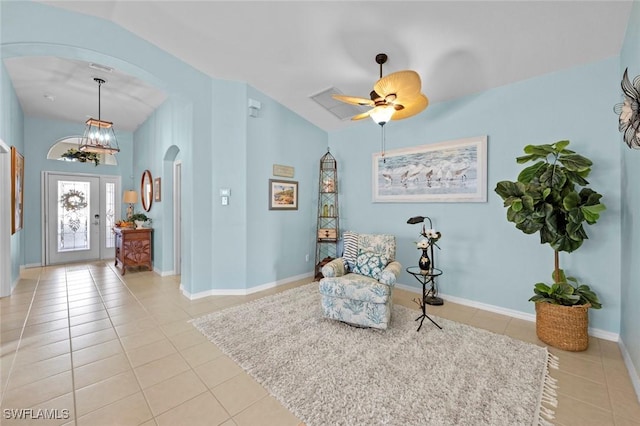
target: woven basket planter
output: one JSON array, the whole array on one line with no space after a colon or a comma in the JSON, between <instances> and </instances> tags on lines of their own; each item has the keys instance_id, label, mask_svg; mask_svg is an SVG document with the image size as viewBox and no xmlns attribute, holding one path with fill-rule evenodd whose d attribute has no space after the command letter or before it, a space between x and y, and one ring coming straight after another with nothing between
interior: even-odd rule
<instances>
[{"instance_id":1,"label":"woven basket planter","mask_svg":"<svg viewBox=\"0 0 640 426\"><path fill-rule=\"evenodd\" d=\"M587 349L589 341L588 330L588 310L591 304L568 306L558 305L545 302L535 302L536 314L536 332L539 339L544 342L554 347L568 351L583 351Z\"/></svg>"}]
</instances>

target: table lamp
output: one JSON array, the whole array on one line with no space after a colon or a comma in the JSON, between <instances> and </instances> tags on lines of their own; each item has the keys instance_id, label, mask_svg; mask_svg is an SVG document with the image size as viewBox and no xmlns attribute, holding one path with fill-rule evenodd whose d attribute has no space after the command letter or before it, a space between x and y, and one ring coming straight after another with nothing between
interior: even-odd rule
<instances>
[{"instance_id":1,"label":"table lamp","mask_svg":"<svg viewBox=\"0 0 640 426\"><path fill-rule=\"evenodd\" d=\"M129 190L124 192L123 201L124 203L128 203L129 204L127 208L127 219L130 220L133 214L133 204L137 203L137 192L133 190Z\"/></svg>"}]
</instances>

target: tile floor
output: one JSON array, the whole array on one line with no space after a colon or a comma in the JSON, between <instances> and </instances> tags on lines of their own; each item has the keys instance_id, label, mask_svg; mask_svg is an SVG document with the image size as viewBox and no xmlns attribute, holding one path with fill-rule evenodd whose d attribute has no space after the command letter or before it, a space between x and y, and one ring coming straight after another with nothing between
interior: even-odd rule
<instances>
[{"instance_id":1,"label":"tile floor","mask_svg":"<svg viewBox=\"0 0 640 426\"><path fill-rule=\"evenodd\" d=\"M217 310L309 282L303 281L247 296L210 297L191 301L180 295L178 277L160 277L152 272L128 272L123 278L108 262L26 269L13 295L0 299L0 356L1 424L117 425L259 425L296 426L302 423L273 398L256 382L191 326L186 320ZM593 338L587 351L575 354L551 349L560 359L560 370L551 372L559 381L559 405L556 412L556 424L562 426L583 425L640 425L640 407L616 343ZM432 314L539 344L533 323L447 302L441 307L429 307ZM393 298L398 303L417 309L412 300L415 294L397 288ZM12 420L12 409L33 409L22 413L33 420Z\"/></svg>"}]
</instances>

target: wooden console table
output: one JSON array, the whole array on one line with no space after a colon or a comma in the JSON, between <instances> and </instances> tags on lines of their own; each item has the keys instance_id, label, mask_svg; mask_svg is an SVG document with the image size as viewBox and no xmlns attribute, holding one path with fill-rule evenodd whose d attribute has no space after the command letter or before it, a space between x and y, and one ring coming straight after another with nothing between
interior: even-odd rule
<instances>
[{"instance_id":1,"label":"wooden console table","mask_svg":"<svg viewBox=\"0 0 640 426\"><path fill-rule=\"evenodd\" d=\"M123 276L126 272L126 268L132 266L146 266L152 271L152 229L148 228L136 229L114 228L115 236L115 264L116 268L120 262Z\"/></svg>"}]
</instances>

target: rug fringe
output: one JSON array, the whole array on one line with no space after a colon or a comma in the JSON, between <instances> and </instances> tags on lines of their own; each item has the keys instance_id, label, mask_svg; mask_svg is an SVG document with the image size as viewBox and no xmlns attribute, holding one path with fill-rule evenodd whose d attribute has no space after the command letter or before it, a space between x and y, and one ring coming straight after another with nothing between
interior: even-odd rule
<instances>
[{"instance_id":1,"label":"rug fringe","mask_svg":"<svg viewBox=\"0 0 640 426\"><path fill-rule=\"evenodd\" d=\"M537 426L553 426L552 420L555 418L555 412L554 408L557 408L558 403L557 396L557 379L550 376L549 369L559 369L559 358L547 351L547 359L543 382L541 390L537 420Z\"/></svg>"},{"instance_id":2,"label":"rug fringe","mask_svg":"<svg viewBox=\"0 0 640 426\"><path fill-rule=\"evenodd\" d=\"M555 355L551 353L548 353L547 363L548 367L555 369L559 369L559 358Z\"/></svg>"}]
</instances>

